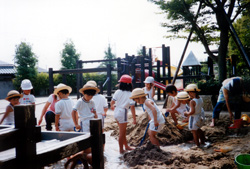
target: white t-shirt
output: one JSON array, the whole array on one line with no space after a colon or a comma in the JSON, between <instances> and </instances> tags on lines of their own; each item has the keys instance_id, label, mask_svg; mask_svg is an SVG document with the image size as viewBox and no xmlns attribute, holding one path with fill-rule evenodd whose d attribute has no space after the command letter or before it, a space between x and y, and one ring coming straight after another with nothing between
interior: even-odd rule
<instances>
[{"instance_id":1,"label":"white t-shirt","mask_svg":"<svg viewBox=\"0 0 250 169\"><path fill-rule=\"evenodd\" d=\"M55 114L59 114L60 115L60 119L72 119L71 111L72 113L74 103L73 102L70 98L66 98L68 99L62 99L55 104Z\"/></svg>"},{"instance_id":2,"label":"white t-shirt","mask_svg":"<svg viewBox=\"0 0 250 169\"><path fill-rule=\"evenodd\" d=\"M15 125L14 113L14 107L10 104L6 107L8 107L8 106L12 108L13 110L12 112L9 112L8 116L5 118L2 124L7 125Z\"/></svg>"},{"instance_id":3,"label":"white t-shirt","mask_svg":"<svg viewBox=\"0 0 250 169\"><path fill-rule=\"evenodd\" d=\"M93 100L88 101L90 102L85 101L83 98L79 98L81 99L78 99L73 109L73 110L78 111L80 120L83 121L87 120L88 119L94 118L94 113L92 112L97 110L96 109L95 104Z\"/></svg>"},{"instance_id":4,"label":"white t-shirt","mask_svg":"<svg viewBox=\"0 0 250 169\"><path fill-rule=\"evenodd\" d=\"M154 90L153 87L149 90L148 91L146 87L142 88L144 89L144 93L147 94L148 94L147 97L148 98L152 100L154 100L154 98L152 96L152 90Z\"/></svg>"},{"instance_id":5,"label":"white t-shirt","mask_svg":"<svg viewBox=\"0 0 250 169\"><path fill-rule=\"evenodd\" d=\"M97 94L95 95L94 95L92 99L94 102L96 109L97 114L104 114L104 108L108 108L108 105L107 100L103 95Z\"/></svg>"},{"instance_id":6,"label":"white t-shirt","mask_svg":"<svg viewBox=\"0 0 250 169\"><path fill-rule=\"evenodd\" d=\"M26 104L24 105L28 104L32 104L35 103L35 99L34 95L31 94L27 95L23 94L23 97L19 99L20 104Z\"/></svg>"},{"instance_id":7,"label":"white t-shirt","mask_svg":"<svg viewBox=\"0 0 250 169\"><path fill-rule=\"evenodd\" d=\"M122 108L129 109L130 105L135 105L135 103L131 98L130 100L131 94L131 92L129 91L123 91L119 89L114 93L112 100L116 101L116 107L118 108Z\"/></svg>"}]
</instances>

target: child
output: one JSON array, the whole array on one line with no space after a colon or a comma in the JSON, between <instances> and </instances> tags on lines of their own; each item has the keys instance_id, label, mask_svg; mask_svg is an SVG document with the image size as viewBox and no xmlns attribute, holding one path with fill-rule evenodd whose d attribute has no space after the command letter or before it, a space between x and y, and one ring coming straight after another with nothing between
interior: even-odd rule
<instances>
[{"instance_id":1,"label":"child","mask_svg":"<svg viewBox=\"0 0 250 169\"><path fill-rule=\"evenodd\" d=\"M154 84L154 78L150 76L149 76L145 79L144 84L145 82L145 87L143 88L146 95L147 94L149 95L146 97L152 100L154 100L155 93Z\"/></svg>"},{"instance_id":2,"label":"child","mask_svg":"<svg viewBox=\"0 0 250 169\"><path fill-rule=\"evenodd\" d=\"M104 96L97 93L93 96L92 100L94 101L96 108L97 115L99 119L102 119L102 128L104 128L104 118L106 117L106 113L108 110L108 105L107 100ZM95 81L88 81L88 82L93 84L96 88L97 86L97 85Z\"/></svg>"},{"instance_id":3,"label":"child","mask_svg":"<svg viewBox=\"0 0 250 169\"><path fill-rule=\"evenodd\" d=\"M21 83L21 89L20 93L23 93L23 96L24 97L20 98L19 102L20 100L20 104L34 104L35 106L35 100L33 87L29 79L24 79Z\"/></svg>"},{"instance_id":4,"label":"child","mask_svg":"<svg viewBox=\"0 0 250 169\"><path fill-rule=\"evenodd\" d=\"M154 101L146 97L147 93L146 95L142 88L137 88L132 91L132 96L129 98L140 104L143 104L143 107L150 117L149 127L149 131L148 131L151 143L155 145L160 146L158 139L156 138L156 134L163 128L165 121L165 120L162 114L157 106Z\"/></svg>"},{"instance_id":5,"label":"child","mask_svg":"<svg viewBox=\"0 0 250 169\"><path fill-rule=\"evenodd\" d=\"M74 107L72 112L72 116L74 123L76 129L81 131L82 132L90 132L90 120L93 118L97 118L96 109L94 101L90 99L92 99L94 95L100 91L97 87L94 86L92 82L88 82L78 91L83 94L83 97L79 99L78 100ZM78 123L78 119L77 112L78 112L80 120L80 126Z\"/></svg>"},{"instance_id":6,"label":"child","mask_svg":"<svg viewBox=\"0 0 250 169\"><path fill-rule=\"evenodd\" d=\"M185 112L184 115L189 117L189 130L191 130L195 142L198 147L200 147L200 144L204 144L205 142L205 138L204 133L201 129L201 128L203 124L203 119L202 110L203 100L199 97L198 93L200 90L197 86L196 84L189 84L185 89L186 93L187 91L189 95L192 99L190 102L190 110L189 112Z\"/></svg>"},{"instance_id":7,"label":"child","mask_svg":"<svg viewBox=\"0 0 250 169\"><path fill-rule=\"evenodd\" d=\"M171 108L167 108L166 111L171 113L171 115L176 125L178 125L178 121L176 115L174 114L178 114L181 115L182 118L186 118L182 121L185 122L189 121L188 120L184 114L185 111L189 111L189 103L190 99L188 93L184 91L183 92L179 92L176 96L175 98L174 96L174 101Z\"/></svg>"},{"instance_id":8,"label":"child","mask_svg":"<svg viewBox=\"0 0 250 169\"><path fill-rule=\"evenodd\" d=\"M126 138L126 130L128 121L127 120L127 115L129 107L130 107L132 113L133 119L133 123L136 124L135 107L135 102L129 98L131 96L132 86L132 78L128 75L122 75L119 81L119 88L114 94L111 103L111 109L114 110L114 116L118 124L119 128L119 149L121 154L125 152L127 150L133 150L133 148L129 146L128 146ZM125 146L125 150L124 151L123 146ZM116 103L116 107L115 105Z\"/></svg>"},{"instance_id":9,"label":"child","mask_svg":"<svg viewBox=\"0 0 250 169\"><path fill-rule=\"evenodd\" d=\"M55 104L59 101L59 97L56 96L58 95L52 94L51 94L48 99L43 109L39 120L38 125L41 125L44 115L45 115L46 125L46 130L51 131L52 129L52 123L56 122L55 121ZM55 85L54 90L56 87Z\"/></svg>"},{"instance_id":10,"label":"child","mask_svg":"<svg viewBox=\"0 0 250 169\"><path fill-rule=\"evenodd\" d=\"M59 83L54 91L54 94L58 96L61 100L56 103L55 106L55 123L56 131L74 131L74 124L72 119L71 112L73 108L73 101L68 97L72 90L72 88L71 87L61 83L60 84Z\"/></svg>"},{"instance_id":11,"label":"child","mask_svg":"<svg viewBox=\"0 0 250 169\"><path fill-rule=\"evenodd\" d=\"M4 99L10 102L10 103L11 104L7 105L5 113L0 122L0 124L9 125L15 125L14 116L14 106L20 104L19 99L23 97L23 94L21 94L17 91L16 90L13 90L9 91L6 98Z\"/></svg>"}]
</instances>

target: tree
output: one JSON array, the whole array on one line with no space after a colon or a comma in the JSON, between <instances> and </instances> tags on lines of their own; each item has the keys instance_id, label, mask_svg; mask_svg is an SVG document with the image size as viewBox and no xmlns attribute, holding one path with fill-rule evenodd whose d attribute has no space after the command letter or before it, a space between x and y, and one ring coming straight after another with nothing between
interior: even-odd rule
<instances>
[{"instance_id":1,"label":"tree","mask_svg":"<svg viewBox=\"0 0 250 169\"><path fill-rule=\"evenodd\" d=\"M249 42L250 36L250 14L248 13L247 13L244 15L239 19L238 19L234 25L234 27L241 41L248 56L250 56L250 40ZM246 61L245 58L239 57L241 56L236 44L235 43L233 40L232 36L229 41L229 55L231 56L236 55L237 57L237 64L236 66L237 74L241 76L249 76L249 66L248 66Z\"/></svg>"},{"instance_id":2,"label":"tree","mask_svg":"<svg viewBox=\"0 0 250 169\"><path fill-rule=\"evenodd\" d=\"M104 60L107 60L116 59L115 53L114 55L112 52L112 50L109 43L107 50L103 53L105 53ZM109 61L107 62L103 62L102 65L101 63L99 67L107 67L108 63L109 65L110 63L112 68L116 67L116 62L114 61Z\"/></svg>"},{"instance_id":3,"label":"tree","mask_svg":"<svg viewBox=\"0 0 250 169\"><path fill-rule=\"evenodd\" d=\"M194 29L194 35L191 39L191 41L200 42L202 43L204 47L206 52L214 61L218 63L219 67L219 79L221 83L226 77L227 72L226 65L226 60L228 52L228 47L230 31L229 26L224 14L225 12L232 24L236 19L236 18L250 6L249 0L213 0L215 1L207 0L171 0L167 1L163 0L151 0L158 5L171 21L171 23L163 23L162 26L168 28L170 32L175 34L166 37L177 38L187 38L179 33L191 31L189 30ZM218 45L218 54L213 53L213 51L209 48L214 44ZM201 9L196 18L196 13L197 7L201 2Z\"/></svg>"},{"instance_id":4,"label":"tree","mask_svg":"<svg viewBox=\"0 0 250 169\"><path fill-rule=\"evenodd\" d=\"M76 50L74 44L70 39L68 43L67 41L64 45L64 49L62 51L61 55L61 59L62 69L76 69L77 66L76 65L77 61L79 60L80 54L76 53Z\"/></svg>"},{"instance_id":5,"label":"tree","mask_svg":"<svg viewBox=\"0 0 250 169\"><path fill-rule=\"evenodd\" d=\"M61 56L61 60L62 68L60 69L76 69L77 67L77 61L79 60L80 54L77 53L73 42L70 40L64 44L64 49L62 51ZM76 74L67 74L66 79L68 85L72 87L73 92L76 92Z\"/></svg>"},{"instance_id":6,"label":"tree","mask_svg":"<svg viewBox=\"0 0 250 169\"><path fill-rule=\"evenodd\" d=\"M28 79L32 82L34 82L38 72L37 71L36 65L38 61L37 57L36 56L32 51L32 46L24 42L21 42L20 44L16 46L15 57L15 65L16 63L17 74L15 82L15 86L20 86L21 81L24 79Z\"/></svg>"}]
</instances>

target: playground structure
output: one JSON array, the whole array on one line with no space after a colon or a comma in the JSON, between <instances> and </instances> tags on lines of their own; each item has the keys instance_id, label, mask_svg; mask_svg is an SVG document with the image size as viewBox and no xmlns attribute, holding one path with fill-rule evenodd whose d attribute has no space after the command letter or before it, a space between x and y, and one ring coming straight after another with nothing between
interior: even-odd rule
<instances>
[{"instance_id":1,"label":"playground structure","mask_svg":"<svg viewBox=\"0 0 250 169\"><path fill-rule=\"evenodd\" d=\"M147 54L145 45L142 50L142 55L138 56L125 54L125 58L121 58L106 60L95 60L83 61L81 60L77 61L77 69L61 70L54 70L51 68L49 68L49 89L52 94L54 85L53 78L53 74L57 73L62 74L63 78L63 83L67 84L66 79L66 74L77 74L77 82L76 86L78 91L83 85L83 73L103 72L107 72L107 77L105 81L101 84L99 84L102 94L102 88L107 86L107 90L106 97L110 101L112 97L112 90L114 87L111 83L112 78L111 74L113 70L117 72L117 82L123 74L129 74L132 78L132 83L134 88L139 87L144 87L144 81L147 76L153 76L155 79L155 85L157 88L157 99L161 101L161 94L165 100L166 97L165 88L167 84L170 84L173 79L174 72L175 74L178 68L171 66L170 53L170 47L168 46L162 45L162 56L161 60L154 61L152 58L152 50L150 47ZM181 90L185 84L185 80L190 79L197 79L206 78L212 77L213 71L213 64L210 63L208 66L210 75L205 75L201 76L200 74L190 75L186 75L179 69L176 79L181 80L182 84L179 88ZM89 63L93 63L95 62L116 62L117 67L112 67L108 63L106 68L83 68L83 64ZM77 98L81 97L79 93L77 93Z\"/></svg>"},{"instance_id":2,"label":"playground structure","mask_svg":"<svg viewBox=\"0 0 250 169\"><path fill-rule=\"evenodd\" d=\"M98 169L104 169L103 145L105 142L105 134L102 134L102 127L100 119L94 119L90 121L90 135L82 132L49 132L41 131L41 126L36 126L35 109L35 105L19 105L14 107L15 119L15 129L4 125L0 125L0 169L7 169L11 168L15 169L19 168L32 169L44 168L43 167L75 154L90 147L92 151L92 156L93 168Z\"/></svg>"}]
</instances>

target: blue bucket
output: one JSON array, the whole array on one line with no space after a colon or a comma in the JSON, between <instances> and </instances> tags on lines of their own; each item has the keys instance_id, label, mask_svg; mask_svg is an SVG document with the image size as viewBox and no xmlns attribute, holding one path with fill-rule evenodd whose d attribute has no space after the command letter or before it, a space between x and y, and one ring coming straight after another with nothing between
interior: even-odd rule
<instances>
[{"instance_id":1,"label":"blue bucket","mask_svg":"<svg viewBox=\"0 0 250 169\"><path fill-rule=\"evenodd\" d=\"M250 169L250 154L241 154L237 156L236 155L235 161L237 165L238 169Z\"/></svg>"}]
</instances>

